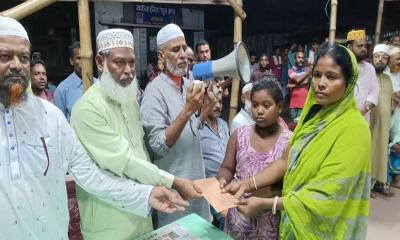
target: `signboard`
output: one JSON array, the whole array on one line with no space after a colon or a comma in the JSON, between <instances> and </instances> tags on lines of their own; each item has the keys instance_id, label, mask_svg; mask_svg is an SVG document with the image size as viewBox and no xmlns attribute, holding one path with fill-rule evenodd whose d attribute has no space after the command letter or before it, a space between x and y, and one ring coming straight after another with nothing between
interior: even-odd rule
<instances>
[{"instance_id":1,"label":"signboard","mask_svg":"<svg viewBox=\"0 0 400 240\"><path fill-rule=\"evenodd\" d=\"M136 23L142 24L163 25L170 23L176 23L177 13L177 9L175 8L152 5L137 4L136 6L135 4L135 13Z\"/></svg>"}]
</instances>

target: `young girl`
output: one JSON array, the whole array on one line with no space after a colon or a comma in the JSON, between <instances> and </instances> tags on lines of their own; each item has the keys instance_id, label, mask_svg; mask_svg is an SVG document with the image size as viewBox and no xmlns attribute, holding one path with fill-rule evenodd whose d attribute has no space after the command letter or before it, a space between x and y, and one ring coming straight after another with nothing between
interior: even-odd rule
<instances>
[{"instance_id":1,"label":"young girl","mask_svg":"<svg viewBox=\"0 0 400 240\"><path fill-rule=\"evenodd\" d=\"M283 106L283 92L278 82L271 76L267 76L254 83L251 93L252 113L255 124L250 126L243 126L238 128L232 135L229 140L224 161L219 171L218 178L222 186L231 181L239 181L250 178L270 165L271 163L280 158L287 148L291 132L283 127L277 122ZM236 208L232 208L228 212L226 220L225 231L235 239L279 239L279 214L273 216L270 211L256 216L250 217L246 217L239 213ZM248 183L252 185L255 183Z\"/></svg>"}]
</instances>

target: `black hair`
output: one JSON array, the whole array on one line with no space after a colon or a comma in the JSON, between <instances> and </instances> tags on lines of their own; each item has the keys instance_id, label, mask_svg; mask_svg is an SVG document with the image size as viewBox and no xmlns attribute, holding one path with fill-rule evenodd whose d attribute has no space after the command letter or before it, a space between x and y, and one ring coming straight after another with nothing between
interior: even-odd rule
<instances>
[{"instance_id":1,"label":"black hair","mask_svg":"<svg viewBox=\"0 0 400 240\"><path fill-rule=\"evenodd\" d=\"M74 42L69 46L69 53L71 58L75 57L74 56L74 50L76 49L80 49L80 42L78 41Z\"/></svg>"},{"instance_id":2,"label":"black hair","mask_svg":"<svg viewBox=\"0 0 400 240\"><path fill-rule=\"evenodd\" d=\"M260 60L264 55L267 59L268 61L269 57L266 53L262 53L259 58Z\"/></svg>"},{"instance_id":3,"label":"black hair","mask_svg":"<svg viewBox=\"0 0 400 240\"><path fill-rule=\"evenodd\" d=\"M42 59L41 54L40 52L36 52L32 53L31 61L30 65L31 69L37 64L41 64L45 69L45 63Z\"/></svg>"},{"instance_id":4,"label":"black hair","mask_svg":"<svg viewBox=\"0 0 400 240\"><path fill-rule=\"evenodd\" d=\"M347 86L353 74L353 64L350 55L347 50L343 47L336 44L332 45L331 45L327 43L323 43L318 50L313 68L313 73L314 71L315 65L316 67L318 61L321 57L328 56L332 58L336 64L340 66L346 82L346 86Z\"/></svg>"},{"instance_id":5,"label":"black hair","mask_svg":"<svg viewBox=\"0 0 400 240\"><path fill-rule=\"evenodd\" d=\"M279 51L281 47L277 45L273 46L272 50L273 48L273 53L275 53L275 51L279 49Z\"/></svg>"},{"instance_id":6,"label":"black hair","mask_svg":"<svg viewBox=\"0 0 400 240\"><path fill-rule=\"evenodd\" d=\"M198 41L195 46L196 50L196 53L198 53L198 47L205 45L206 45L210 46L208 42L207 41L203 39L203 40Z\"/></svg>"},{"instance_id":7,"label":"black hair","mask_svg":"<svg viewBox=\"0 0 400 240\"><path fill-rule=\"evenodd\" d=\"M251 50L250 49L249 54L250 58L251 56L255 56L257 59L257 55L255 51Z\"/></svg>"},{"instance_id":8,"label":"black hair","mask_svg":"<svg viewBox=\"0 0 400 240\"><path fill-rule=\"evenodd\" d=\"M294 55L296 59L297 57L298 53L303 53L304 55L304 51L298 50L295 51L295 55Z\"/></svg>"},{"instance_id":9,"label":"black hair","mask_svg":"<svg viewBox=\"0 0 400 240\"><path fill-rule=\"evenodd\" d=\"M280 84L277 80L275 76L271 75L268 75L264 76L259 80L254 83L250 94L250 99L252 99L255 92L263 90L267 91L271 96L276 104L278 104L282 102L284 98L283 96L283 92L282 88Z\"/></svg>"}]
</instances>

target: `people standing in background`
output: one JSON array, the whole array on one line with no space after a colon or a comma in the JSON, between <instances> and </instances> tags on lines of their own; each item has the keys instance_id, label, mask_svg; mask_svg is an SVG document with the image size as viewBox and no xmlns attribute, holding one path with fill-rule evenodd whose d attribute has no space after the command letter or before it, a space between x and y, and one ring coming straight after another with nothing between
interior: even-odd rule
<instances>
[{"instance_id":1,"label":"people standing in background","mask_svg":"<svg viewBox=\"0 0 400 240\"><path fill-rule=\"evenodd\" d=\"M250 63L251 73L252 73L256 70L257 70L259 66L258 63L258 58L256 52L252 51L250 51Z\"/></svg>"},{"instance_id":2,"label":"people standing in background","mask_svg":"<svg viewBox=\"0 0 400 240\"><path fill-rule=\"evenodd\" d=\"M274 54L269 60L269 64L272 74L276 77L279 82L281 81L281 74L282 60L280 47L276 46L275 46L273 51L274 53Z\"/></svg>"},{"instance_id":3,"label":"people standing in background","mask_svg":"<svg viewBox=\"0 0 400 240\"><path fill-rule=\"evenodd\" d=\"M307 97L308 91L308 80L311 74L312 68L308 67L305 62L304 53L301 51L297 51L295 55L295 65L288 70L289 79L288 88L290 92L290 103L289 107L291 112L291 117L293 121L297 121L300 116L305 102Z\"/></svg>"},{"instance_id":4,"label":"people standing in background","mask_svg":"<svg viewBox=\"0 0 400 240\"><path fill-rule=\"evenodd\" d=\"M69 45L70 56L69 60L70 64L73 68L73 72L64 80L58 85L54 93L55 97L55 104L63 113L69 122L70 120L72 109L76 101L83 95L83 91L82 72L81 53L80 48L80 42L74 42L70 47ZM93 82L96 82L97 80L95 77Z\"/></svg>"},{"instance_id":5,"label":"people standing in background","mask_svg":"<svg viewBox=\"0 0 400 240\"><path fill-rule=\"evenodd\" d=\"M32 91L34 95L49 101L49 102L54 103L54 96L52 92L46 88L48 82L47 79L47 73L45 65L45 63L42 59L40 53L36 52L32 54L31 69L31 85Z\"/></svg>"},{"instance_id":6,"label":"people standing in background","mask_svg":"<svg viewBox=\"0 0 400 240\"><path fill-rule=\"evenodd\" d=\"M378 103L379 91L379 87L378 80L376 75L375 68L369 63L364 60L368 57L366 34L364 30L353 30L347 33L347 46L354 54L358 62L359 72L357 84L355 91L356 103L358 108L361 113L365 118L368 123L370 122L370 112Z\"/></svg>"},{"instance_id":7,"label":"people standing in background","mask_svg":"<svg viewBox=\"0 0 400 240\"><path fill-rule=\"evenodd\" d=\"M389 46L382 44L377 44L373 50L373 61L372 63L375 69L378 80L380 92L378 98L379 104L371 110L370 126L372 138L371 152L372 166L371 176L373 181L377 181L372 189L387 196L392 195L389 191L388 186L388 153L389 135L390 131L392 110L393 106L392 101L393 90L392 81L389 75L384 71L387 67L389 60ZM372 192L370 196L374 196Z\"/></svg>"},{"instance_id":8,"label":"people standing in background","mask_svg":"<svg viewBox=\"0 0 400 240\"><path fill-rule=\"evenodd\" d=\"M393 100L394 108L392 116L389 150L390 150L389 163L389 182L391 186L395 187L400 189L400 47L393 47L389 53L390 57L388 74L390 74L392 81L394 93L393 94ZM393 40L399 39L398 43L400 46L400 37Z\"/></svg>"},{"instance_id":9,"label":"people standing in background","mask_svg":"<svg viewBox=\"0 0 400 240\"><path fill-rule=\"evenodd\" d=\"M253 84L254 83L248 83L242 88L241 101L243 105L242 109L236 115L233 119L231 125L230 132L233 133L238 127L242 126L246 126L254 124L254 121L251 114L251 104L250 95Z\"/></svg>"},{"instance_id":10,"label":"people standing in background","mask_svg":"<svg viewBox=\"0 0 400 240\"><path fill-rule=\"evenodd\" d=\"M289 67L289 63L288 54L289 50L288 48L284 48L281 52L282 63L281 68L281 83L283 88L285 100L285 102L288 102L287 99L289 96L289 91L287 87L289 79L288 73Z\"/></svg>"},{"instance_id":11,"label":"people standing in background","mask_svg":"<svg viewBox=\"0 0 400 240\"><path fill-rule=\"evenodd\" d=\"M197 56L197 60L200 62L203 62L211 60L211 52L209 43L205 40L199 40L201 41L197 42L195 48Z\"/></svg>"},{"instance_id":12,"label":"people standing in background","mask_svg":"<svg viewBox=\"0 0 400 240\"><path fill-rule=\"evenodd\" d=\"M256 81L260 79L264 76L268 75L272 75L269 64L269 59L267 54L265 53L264 53L260 55L259 62L259 68L254 71L251 75L250 81L254 83Z\"/></svg>"},{"instance_id":13,"label":"people standing in background","mask_svg":"<svg viewBox=\"0 0 400 240\"><path fill-rule=\"evenodd\" d=\"M319 47L319 43L317 41L313 41L311 44L311 47L309 51L308 58L308 65L313 65L315 60L315 56L317 52Z\"/></svg>"}]
</instances>

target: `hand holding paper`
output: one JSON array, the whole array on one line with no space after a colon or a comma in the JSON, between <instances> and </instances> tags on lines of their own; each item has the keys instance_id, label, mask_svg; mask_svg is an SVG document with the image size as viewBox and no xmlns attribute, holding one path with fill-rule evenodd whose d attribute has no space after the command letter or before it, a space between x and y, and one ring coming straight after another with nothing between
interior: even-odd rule
<instances>
[{"instance_id":1,"label":"hand holding paper","mask_svg":"<svg viewBox=\"0 0 400 240\"><path fill-rule=\"evenodd\" d=\"M235 203L238 200L232 194L228 193L221 193L221 190L219 181L214 177L213 178L209 178L205 179L195 180L196 185L200 188L204 197L214 208L217 212L221 212L226 210L237 206Z\"/></svg>"}]
</instances>

